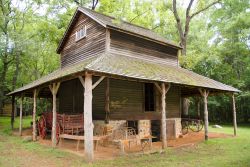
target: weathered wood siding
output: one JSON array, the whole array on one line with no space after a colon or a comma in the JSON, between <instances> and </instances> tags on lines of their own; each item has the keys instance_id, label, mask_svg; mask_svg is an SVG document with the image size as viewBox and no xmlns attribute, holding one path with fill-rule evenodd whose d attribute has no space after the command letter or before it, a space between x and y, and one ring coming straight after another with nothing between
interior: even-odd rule
<instances>
[{"instance_id":1,"label":"weathered wood siding","mask_svg":"<svg viewBox=\"0 0 250 167\"><path fill-rule=\"evenodd\" d=\"M82 113L83 111L83 88L79 80L78 79L74 79L74 80L67 81L62 83L60 86L58 94L59 100L59 113Z\"/></svg>"},{"instance_id":2,"label":"weathered wood siding","mask_svg":"<svg viewBox=\"0 0 250 167\"><path fill-rule=\"evenodd\" d=\"M66 41L61 52L61 67L64 67L81 61L87 58L94 56L98 53L101 53L105 51L105 49L106 29L96 22L87 16L83 14L80 14L76 19L74 26L71 30L68 37L65 39ZM87 36L79 41L75 41L75 35L76 31L80 29L81 27L86 25L87 29Z\"/></svg>"},{"instance_id":3,"label":"weathered wood siding","mask_svg":"<svg viewBox=\"0 0 250 167\"><path fill-rule=\"evenodd\" d=\"M155 89L156 103L156 111L152 112L144 112L144 83L140 82L135 82L123 80L110 79L110 119L113 120L159 120L161 119L160 98L158 98L159 94L157 89ZM62 83L59 89L58 95L59 99L59 113L83 113L83 87L78 79L73 80L67 81ZM93 119L98 120L105 120L105 101L106 79L104 79L93 91ZM167 118L180 118L180 89L176 86L172 86L166 96L166 112ZM97 81L100 77L93 77L93 83Z\"/></svg>"},{"instance_id":4,"label":"weathered wood siding","mask_svg":"<svg viewBox=\"0 0 250 167\"><path fill-rule=\"evenodd\" d=\"M110 82L110 103L111 119L122 119L127 118L135 113L142 113L143 109L143 84L141 83L128 81L111 79Z\"/></svg>"},{"instance_id":5,"label":"weathered wood siding","mask_svg":"<svg viewBox=\"0 0 250 167\"><path fill-rule=\"evenodd\" d=\"M152 42L136 37L119 32L110 30L110 52L119 53L128 56L144 59L155 62L160 63L162 63L171 65L178 66L178 58L177 54L178 50L167 46L162 45Z\"/></svg>"},{"instance_id":6,"label":"weathered wood siding","mask_svg":"<svg viewBox=\"0 0 250 167\"><path fill-rule=\"evenodd\" d=\"M174 86L172 85L170 89L169 88L169 92L166 95L166 114L167 118L179 118L181 116L180 109L180 87L176 86Z\"/></svg>"},{"instance_id":7,"label":"weathered wood siding","mask_svg":"<svg viewBox=\"0 0 250 167\"><path fill-rule=\"evenodd\" d=\"M59 113L82 113L83 111L84 94L84 90L81 83L80 83L79 79L72 79L74 80L67 81L62 83L59 89L58 95L59 99ZM105 118L105 114L104 110L105 104L105 94L106 80L103 80L93 91L93 117L96 115L101 118ZM93 83L97 81L100 77L93 77Z\"/></svg>"}]
</instances>

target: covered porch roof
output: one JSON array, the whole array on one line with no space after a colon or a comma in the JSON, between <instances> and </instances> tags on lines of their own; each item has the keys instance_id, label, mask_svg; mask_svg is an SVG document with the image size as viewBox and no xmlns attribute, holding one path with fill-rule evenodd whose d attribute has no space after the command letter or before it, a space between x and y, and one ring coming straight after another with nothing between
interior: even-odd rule
<instances>
[{"instance_id":1,"label":"covered porch roof","mask_svg":"<svg viewBox=\"0 0 250 167\"><path fill-rule=\"evenodd\" d=\"M195 88L204 88L209 89L216 92L241 92L235 88L214 80L195 73L186 69L179 67L163 64L156 63L146 60L126 56L119 54L107 52L91 58L85 60L69 67L61 68L43 77L28 84L9 93L8 95L17 95L23 92L31 92L33 88L41 87L45 87L50 84L54 82L76 78L81 75L86 71L95 73L101 75L111 76L128 79L134 80L138 80L150 82L161 82L177 84L188 88L185 90L192 90Z\"/></svg>"}]
</instances>

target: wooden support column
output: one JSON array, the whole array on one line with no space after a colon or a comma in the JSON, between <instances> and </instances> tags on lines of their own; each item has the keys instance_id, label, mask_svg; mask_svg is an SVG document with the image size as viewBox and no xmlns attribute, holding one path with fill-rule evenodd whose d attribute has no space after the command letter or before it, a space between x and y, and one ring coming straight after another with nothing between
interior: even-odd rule
<instances>
[{"instance_id":1,"label":"wooden support column","mask_svg":"<svg viewBox=\"0 0 250 167\"><path fill-rule=\"evenodd\" d=\"M167 88L165 83L161 83L161 86L158 85L158 83L155 83L156 88L158 89L162 96L161 97L161 135L162 145L162 149L168 148L167 147L167 130L166 113L166 94L169 90L170 88L170 84L167 85Z\"/></svg>"},{"instance_id":2,"label":"wooden support column","mask_svg":"<svg viewBox=\"0 0 250 167\"><path fill-rule=\"evenodd\" d=\"M235 98L234 94L232 94L232 101L233 115L233 120L234 132L234 136L238 135L237 134L237 124L236 113Z\"/></svg>"},{"instance_id":3,"label":"wooden support column","mask_svg":"<svg viewBox=\"0 0 250 167\"><path fill-rule=\"evenodd\" d=\"M33 141L36 141L37 140L37 136L36 121L36 114L37 102L37 98L39 91L38 89L34 89L33 94L33 133L32 131L33 135Z\"/></svg>"},{"instance_id":4,"label":"wooden support column","mask_svg":"<svg viewBox=\"0 0 250 167\"><path fill-rule=\"evenodd\" d=\"M57 142L56 135L56 127L57 119L56 104L56 96L60 85L59 81L58 83L54 83L51 85L49 85L49 88L53 96L53 108L52 106L53 110L52 108L53 115L52 124L52 136L51 134L52 142L52 147L56 147Z\"/></svg>"},{"instance_id":5,"label":"wooden support column","mask_svg":"<svg viewBox=\"0 0 250 167\"><path fill-rule=\"evenodd\" d=\"M92 75L87 73L85 75L85 80L84 89L85 87L84 96L84 132L85 140L84 144L85 150L85 155L88 162L92 162L94 158L93 143L93 132L92 113Z\"/></svg>"},{"instance_id":6,"label":"wooden support column","mask_svg":"<svg viewBox=\"0 0 250 167\"><path fill-rule=\"evenodd\" d=\"M11 118L11 129L13 130L14 129L14 125L15 111L15 96L12 96L12 105Z\"/></svg>"},{"instance_id":7,"label":"wooden support column","mask_svg":"<svg viewBox=\"0 0 250 167\"><path fill-rule=\"evenodd\" d=\"M92 90L98 86L105 78L104 76L100 77L98 81L96 81L92 86L92 74L90 74L86 72L85 75L85 81L82 76L80 76L78 77L81 83L84 88L84 133L85 141L84 139L85 155L86 159L88 162L92 162L94 159L94 155L93 136L93 128L94 128L92 120L92 99L93 95L92 94Z\"/></svg>"},{"instance_id":8,"label":"wooden support column","mask_svg":"<svg viewBox=\"0 0 250 167\"><path fill-rule=\"evenodd\" d=\"M162 129L161 127L162 133L161 131L162 135L162 149L168 148L167 147L167 132L166 134L167 129L166 116L166 90L165 83L162 83L161 86L162 94L161 99L162 105L161 120L161 125Z\"/></svg>"},{"instance_id":9,"label":"wooden support column","mask_svg":"<svg viewBox=\"0 0 250 167\"><path fill-rule=\"evenodd\" d=\"M109 119L110 109L110 82L108 77L107 80L106 85L105 100L105 123L109 123Z\"/></svg>"},{"instance_id":10,"label":"wooden support column","mask_svg":"<svg viewBox=\"0 0 250 167\"><path fill-rule=\"evenodd\" d=\"M19 113L20 118L19 131L19 135L22 136L22 122L23 108L23 95L22 93L20 100L20 115Z\"/></svg>"},{"instance_id":11,"label":"wooden support column","mask_svg":"<svg viewBox=\"0 0 250 167\"><path fill-rule=\"evenodd\" d=\"M208 113L207 102L208 104L207 100L209 93L209 91L204 89L199 89L200 92L203 97L204 103L204 118L205 128L204 126L205 132L205 140L208 140Z\"/></svg>"}]
</instances>

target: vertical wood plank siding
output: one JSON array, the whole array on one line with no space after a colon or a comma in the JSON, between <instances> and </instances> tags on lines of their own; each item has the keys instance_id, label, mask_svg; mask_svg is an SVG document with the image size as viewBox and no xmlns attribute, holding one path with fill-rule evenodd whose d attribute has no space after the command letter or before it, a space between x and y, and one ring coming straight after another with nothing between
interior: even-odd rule
<instances>
[{"instance_id":1,"label":"vertical wood plank siding","mask_svg":"<svg viewBox=\"0 0 250 167\"><path fill-rule=\"evenodd\" d=\"M178 58L177 54L178 50L170 47L151 42L148 41L140 38L129 35L114 31L111 31L110 34L111 35L110 52L112 52L134 57L144 59L155 62L160 63L178 66Z\"/></svg>"},{"instance_id":2,"label":"vertical wood plank siding","mask_svg":"<svg viewBox=\"0 0 250 167\"><path fill-rule=\"evenodd\" d=\"M80 14L77 19L75 24L70 33L64 45L63 49L61 53L61 67L65 67L81 61L87 58L94 56L98 53L101 53L105 51L105 47L106 29L87 16L83 14ZM87 36L79 41L75 41L75 35L76 31L80 29L81 27L86 25L87 29Z\"/></svg>"},{"instance_id":3,"label":"vertical wood plank siding","mask_svg":"<svg viewBox=\"0 0 250 167\"><path fill-rule=\"evenodd\" d=\"M161 94L156 93L156 111L154 112L144 112L144 96L143 87L144 83L128 81L124 80L110 79L110 120L138 120L143 119L156 120L160 120L161 116L160 109L160 98L157 97ZM79 80L78 79L74 79L61 84L58 94L59 98L59 113L83 113L83 94L82 96L83 89ZM93 91L93 120L105 120L105 91L106 85L105 78ZM169 91L166 95L166 114L167 118L180 118L180 90L178 86L172 85ZM97 81L99 77L93 77L93 83ZM159 91L155 89L156 92Z\"/></svg>"},{"instance_id":4,"label":"vertical wood plank siding","mask_svg":"<svg viewBox=\"0 0 250 167\"><path fill-rule=\"evenodd\" d=\"M180 87L172 85L171 86L171 87L166 95L166 117L169 118L179 118L181 116L180 109Z\"/></svg>"}]
</instances>

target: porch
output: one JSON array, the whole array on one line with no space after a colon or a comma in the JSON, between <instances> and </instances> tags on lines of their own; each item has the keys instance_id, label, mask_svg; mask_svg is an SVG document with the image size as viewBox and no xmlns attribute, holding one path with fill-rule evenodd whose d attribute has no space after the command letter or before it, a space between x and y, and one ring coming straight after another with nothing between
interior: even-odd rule
<instances>
[{"instance_id":1,"label":"porch","mask_svg":"<svg viewBox=\"0 0 250 167\"><path fill-rule=\"evenodd\" d=\"M234 93L239 91L236 89L213 80L206 78L187 70L177 67L155 64L148 62L130 58L125 56L115 55L104 55L92 60L87 60L74 66L58 70L36 81L10 93L13 97L18 96L21 98L20 108L22 112L22 101L23 97L33 97L33 141L37 140L36 122L37 100L38 97L45 98L53 98L53 115L51 131L52 131L52 147L56 147L56 129L57 119L56 114L66 107L63 107L58 110L57 103L57 96L60 98L60 90L67 90L72 91L66 86L62 84L74 79L79 81L81 89L78 103L73 100L73 110L78 107L78 112L84 113L84 147L85 156L88 161L93 161L94 157L94 141L93 143L94 131L93 120L101 120L106 123L112 120L140 121L143 120L157 121L159 125L158 131L160 135L159 140L161 140L161 148L164 149L167 147L167 122L168 118L181 119L180 106L180 102L181 98L193 96L198 96L203 98L205 130L204 136L206 141L208 138L208 116L207 101L208 95L215 95L225 93L232 97L235 135L237 130L236 121L236 114ZM153 87L158 98L153 106L151 98L148 102L149 111L151 107L155 109L155 113L147 112L145 103L142 103L145 91L143 91L145 86L140 89L137 87L140 83L149 84ZM112 92L110 85L110 81L115 80L121 82L129 81L130 84L125 84L122 88L129 88L133 91L123 91L124 95L136 92L129 98L123 99L123 96L118 96L118 99L111 103L112 93L122 92L118 90ZM95 91L104 83L104 89L95 95ZM138 99L131 98L139 94L137 90L141 90L139 98L139 103L134 103ZM177 123L174 123L174 133L177 138L179 133L176 130ZM177 115L171 115L170 108L177 110ZM175 97L175 101L178 105L174 103L170 106L172 97ZM102 101L101 110L98 111L98 102ZM123 102L126 106L131 108L124 110ZM170 101L167 96L174 90L174 93L169 96ZM20 135L22 131L20 123ZM72 97L70 96L61 96L62 97ZM151 135L149 131L147 135ZM127 103L132 101L133 103ZM95 114L99 112L101 114Z\"/></svg>"},{"instance_id":2,"label":"porch","mask_svg":"<svg viewBox=\"0 0 250 167\"><path fill-rule=\"evenodd\" d=\"M95 156L95 160L102 160L113 159L122 156L130 155L151 154L162 151L161 146L161 142L153 142L152 150L147 147L143 152L141 149L140 145L134 145L129 149L127 145L125 149L125 154L121 154L121 150L120 150L119 146L110 144L103 146L101 143L98 149L94 151ZM183 138L173 139L167 140L168 146L169 147L175 149L179 149L189 147L194 147L198 145L199 143L204 141L204 131L200 131L202 132L192 132L188 134L184 137ZM72 153L79 156L84 157L85 157L84 152L84 144L82 141L77 152L76 147L76 141L72 140L65 140L63 145L58 144L57 149ZM235 135L226 134L224 133L209 132L209 134L208 135L210 139L216 139L231 138ZM49 137L44 140L43 140L38 137L38 140L39 144L49 147L51 146L51 140ZM32 135L32 128L28 128L30 129L24 129L23 132L23 136L21 137L25 138ZM19 131L15 131L14 133L15 135L19 135Z\"/></svg>"}]
</instances>

